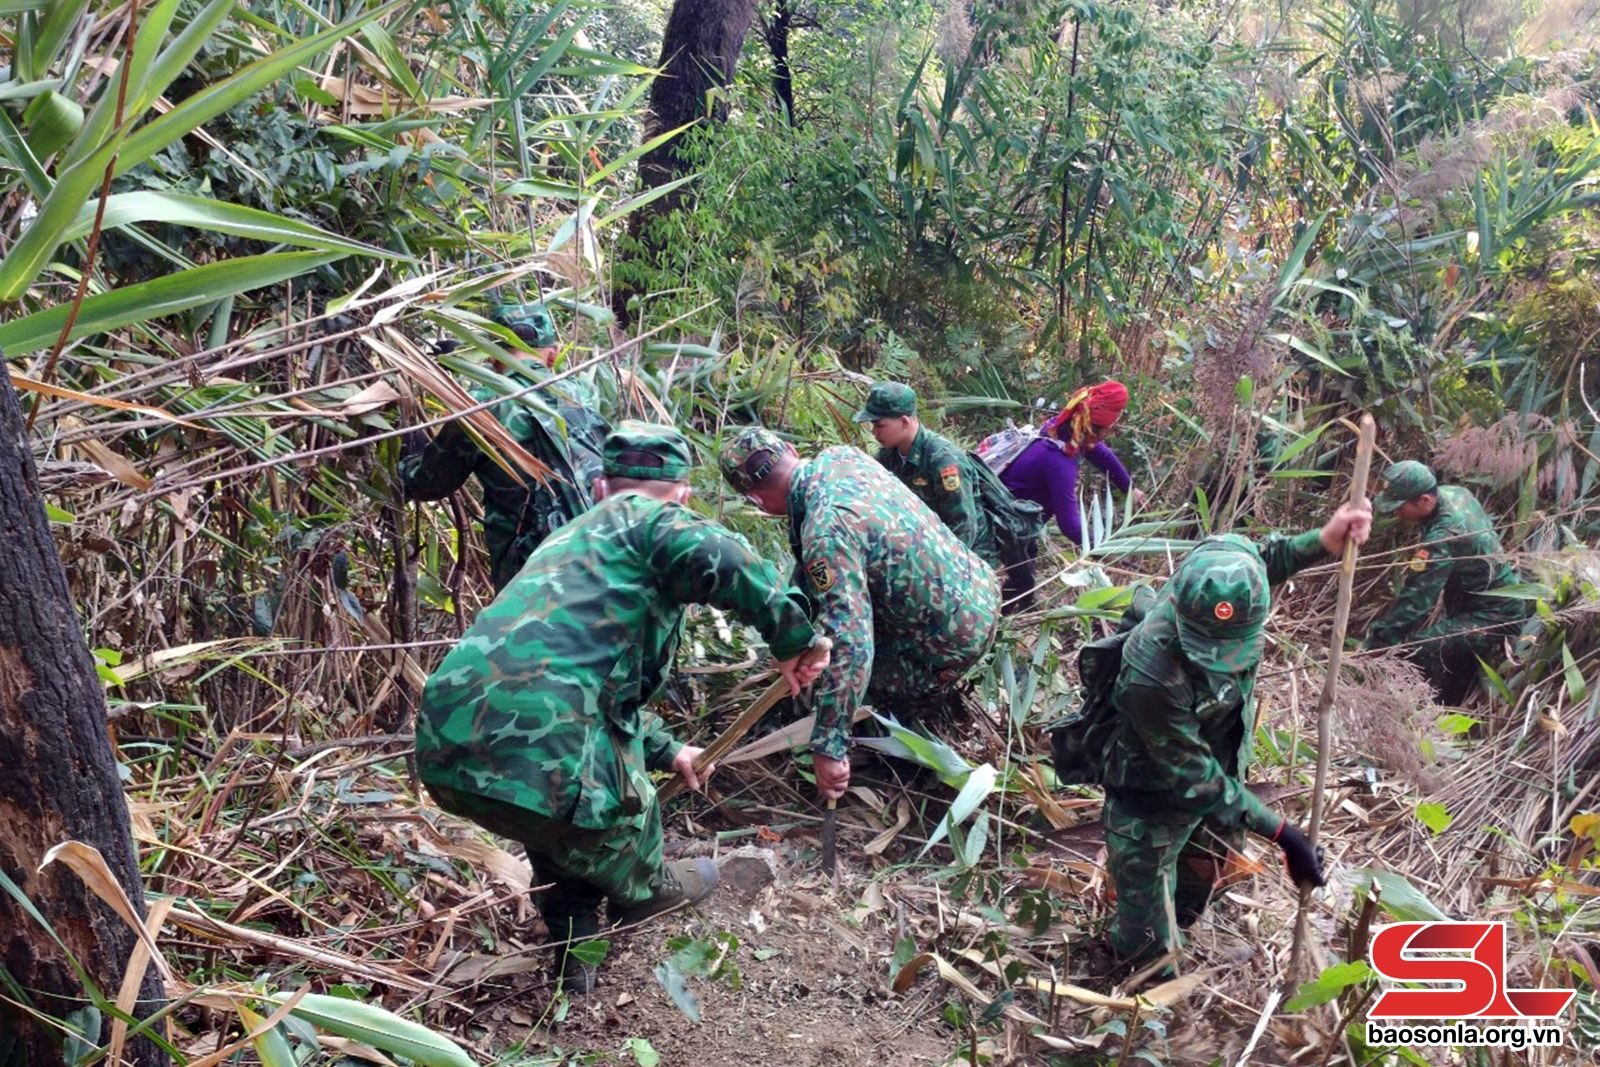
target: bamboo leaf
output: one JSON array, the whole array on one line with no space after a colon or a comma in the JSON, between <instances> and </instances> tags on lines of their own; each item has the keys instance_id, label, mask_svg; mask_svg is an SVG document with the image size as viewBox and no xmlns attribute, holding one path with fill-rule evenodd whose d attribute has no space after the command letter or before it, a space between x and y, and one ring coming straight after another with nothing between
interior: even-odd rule
<instances>
[{"instance_id":1,"label":"bamboo leaf","mask_svg":"<svg viewBox=\"0 0 1600 1067\"><path fill-rule=\"evenodd\" d=\"M121 63L126 62L129 90L128 98L124 103L124 124L120 132L125 136L165 87L154 74L153 66L178 9L178 0L159 0L142 11L131 57L117 50L118 66L111 69L92 108L73 142L62 154L57 174L99 152L113 136L122 71ZM203 10L195 21L205 25L207 11ZM213 23L206 30L206 38L215 27ZM148 96L144 95L147 89L155 90ZM230 2L223 12L232 7Z\"/></svg>"},{"instance_id":2,"label":"bamboo leaf","mask_svg":"<svg viewBox=\"0 0 1600 1067\"><path fill-rule=\"evenodd\" d=\"M263 1067L298 1067L284 1032L277 1026L265 1027L266 1019L240 1004L237 1009L241 1021L249 1032L258 1034L252 1044Z\"/></svg>"},{"instance_id":3,"label":"bamboo leaf","mask_svg":"<svg viewBox=\"0 0 1600 1067\"><path fill-rule=\"evenodd\" d=\"M919 858L948 835L952 827L959 825L973 813L993 792L996 784L997 772L992 765L985 763L973 769L968 775L949 811L919 853Z\"/></svg>"},{"instance_id":4,"label":"bamboo leaf","mask_svg":"<svg viewBox=\"0 0 1600 1067\"><path fill-rule=\"evenodd\" d=\"M9 253L0 264L0 302L14 301L24 293L29 285L43 270L63 240L62 236L85 202L93 197L103 179L104 171L121 142L120 133L98 152L67 168L41 204L38 214L23 231Z\"/></svg>"},{"instance_id":5,"label":"bamboo leaf","mask_svg":"<svg viewBox=\"0 0 1600 1067\"><path fill-rule=\"evenodd\" d=\"M107 198L103 226L107 229L148 222L185 226L268 242L329 251L341 251L388 259L407 258L381 248L345 238L301 221L258 209L207 198L167 192L139 191L115 194ZM97 200L84 205L62 237L66 242L89 234L95 216Z\"/></svg>"},{"instance_id":6,"label":"bamboo leaf","mask_svg":"<svg viewBox=\"0 0 1600 1067\"><path fill-rule=\"evenodd\" d=\"M384 67L382 73L414 103L420 103L423 98L421 87L411 69L407 59L393 37L384 27L375 23L369 23L361 28L362 35L373 48Z\"/></svg>"},{"instance_id":7,"label":"bamboo leaf","mask_svg":"<svg viewBox=\"0 0 1600 1067\"><path fill-rule=\"evenodd\" d=\"M587 178L587 184L594 185L604 180L623 167L633 162L674 138L696 124L691 122L657 135L614 159Z\"/></svg>"},{"instance_id":8,"label":"bamboo leaf","mask_svg":"<svg viewBox=\"0 0 1600 1067\"><path fill-rule=\"evenodd\" d=\"M32 58L34 71L46 72L65 44L69 36L88 7L88 0L69 0L48 5L35 40Z\"/></svg>"},{"instance_id":9,"label":"bamboo leaf","mask_svg":"<svg viewBox=\"0 0 1600 1067\"><path fill-rule=\"evenodd\" d=\"M130 136L117 160L116 173L123 174L222 113L247 101L279 78L307 62L334 44L405 5L410 0L393 1L253 62L229 78L201 89Z\"/></svg>"},{"instance_id":10,"label":"bamboo leaf","mask_svg":"<svg viewBox=\"0 0 1600 1067\"><path fill-rule=\"evenodd\" d=\"M1321 350L1296 336L1286 333L1268 335L1273 339L1286 344L1292 349L1310 358L1330 371L1346 377L1351 376L1350 372L1346 370Z\"/></svg>"},{"instance_id":11,"label":"bamboo leaf","mask_svg":"<svg viewBox=\"0 0 1600 1067\"><path fill-rule=\"evenodd\" d=\"M1325 211L1303 232L1279 274L1277 285L1278 293L1274 303L1281 301L1291 288L1302 272L1308 254L1329 214Z\"/></svg>"},{"instance_id":12,"label":"bamboo leaf","mask_svg":"<svg viewBox=\"0 0 1600 1067\"><path fill-rule=\"evenodd\" d=\"M1570 698L1575 702L1581 702L1587 695L1587 686L1585 681L1567 642L1563 641L1561 648L1564 672L1566 684Z\"/></svg>"},{"instance_id":13,"label":"bamboo leaf","mask_svg":"<svg viewBox=\"0 0 1600 1067\"><path fill-rule=\"evenodd\" d=\"M405 1019L383 1008L359 1001L319 994L305 994L291 1012L323 1030L366 1044L385 1052L402 1056L426 1067L477 1067L476 1062L455 1042L421 1025ZM267 998L277 1003L287 1002L291 995L279 993Z\"/></svg>"},{"instance_id":14,"label":"bamboo leaf","mask_svg":"<svg viewBox=\"0 0 1600 1067\"><path fill-rule=\"evenodd\" d=\"M699 172L673 180L645 191L619 202L613 210L595 221L594 226L598 229L672 192L699 177Z\"/></svg>"},{"instance_id":15,"label":"bamboo leaf","mask_svg":"<svg viewBox=\"0 0 1600 1067\"><path fill-rule=\"evenodd\" d=\"M216 301L224 296L273 285L344 257L343 253L299 252L266 254L216 262L87 297L68 340L151 320ZM12 357L42 350L55 342L70 311L69 304L64 304L0 324L0 350Z\"/></svg>"}]
</instances>

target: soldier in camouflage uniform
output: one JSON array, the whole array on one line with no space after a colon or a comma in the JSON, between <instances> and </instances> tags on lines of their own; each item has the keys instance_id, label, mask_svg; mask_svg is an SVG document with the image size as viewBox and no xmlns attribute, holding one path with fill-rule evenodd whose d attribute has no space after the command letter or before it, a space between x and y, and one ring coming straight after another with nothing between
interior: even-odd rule
<instances>
[{"instance_id":1,"label":"soldier in camouflage uniform","mask_svg":"<svg viewBox=\"0 0 1600 1067\"><path fill-rule=\"evenodd\" d=\"M825 644L811 652L815 636L801 591L785 584L744 539L686 508L691 448L673 428L629 422L606 438L599 503L547 539L427 680L418 716L416 747L418 771L440 807L524 844L540 883L550 883L539 902L552 936L562 942L581 940L598 932L598 904L605 897L614 923L632 923L711 891L717 871L708 859L662 864L662 824L649 771L672 769L698 789L694 760L702 750L678 744L646 706L666 682L687 604L706 603L727 610L760 632L795 694L815 679L827 661ZM594 983L594 970L563 951L560 964L569 989L585 993Z\"/></svg>"},{"instance_id":2,"label":"soldier in camouflage uniform","mask_svg":"<svg viewBox=\"0 0 1600 1067\"><path fill-rule=\"evenodd\" d=\"M966 546L1002 574L1007 613L1031 606L1035 583L1034 563L1043 526L1043 509L1036 502L1017 500L985 463L969 455L948 439L924 427L917 416L917 398L910 386L882 381L873 385L863 409L854 416L857 423L870 423L873 435L880 445L876 459L936 513Z\"/></svg>"},{"instance_id":3,"label":"soldier in camouflage uniform","mask_svg":"<svg viewBox=\"0 0 1600 1067\"><path fill-rule=\"evenodd\" d=\"M523 398L503 402L490 409L518 442L554 472L548 484L509 473L476 445L460 422L446 423L430 443L409 452L400 462L400 476L408 499L439 500L458 490L472 474L477 476L483 489L484 531L495 591L503 590L535 548L554 530L590 508L593 481L600 476L600 449L607 430L605 422L562 388L551 386L540 392L546 407ZM552 320L542 304L501 306L494 314L494 321L511 329L547 366L555 354L556 337ZM475 401L484 402L503 395L485 386L471 391ZM528 368L516 367L515 384L526 385L534 376Z\"/></svg>"},{"instance_id":4,"label":"soldier in camouflage uniform","mask_svg":"<svg viewBox=\"0 0 1600 1067\"><path fill-rule=\"evenodd\" d=\"M861 703L912 716L982 657L993 642L999 618L1000 590L993 570L974 554L913 494L859 449L841 446L826 449L812 461L802 463L793 447L762 427L738 430L725 445L720 461L727 481L768 514L788 517L790 541L801 585L811 599L816 624L833 643L832 663L805 703L815 719L811 742L820 797L842 797L849 781L848 733Z\"/></svg>"},{"instance_id":5,"label":"soldier in camouflage uniform","mask_svg":"<svg viewBox=\"0 0 1600 1067\"><path fill-rule=\"evenodd\" d=\"M1420 524L1419 545L1408 563L1396 601L1369 626L1366 643L1371 649L1406 643L1408 655L1422 667L1443 704L1459 704L1476 680L1478 659L1498 661L1503 640L1528 616L1527 601L1483 594L1519 581L1492 523L1477 499L1466 488L1439 484L1432 470L1415 460L1393 464L1385 474L1385 488L1376 501L1379 512L1397 514L1402 521ZM1441 618L1429 626L1426 621L1442 603Z\"/></svg>"},{"instance_id":6,"label":"soldier in camouflage uniform","mask_svg":"<svg viewBox=\"0 0 1600 1067\"><path fill-rule=\"evenodd\" d=\"M1342 506L1324 527L1290 538L1275 534L1260 546L1235 533L1209 538L1192 550L1160 593L1139 599L1123 623L1130 628L1111 698L1117 719L1099 777L1107 792L1103 815L1110 873L1117 892L1116 913L1109 935L1110 950L1127 966L1175 950L1182 938L1168 923L1169 905L1180 928L1192 924L1205 910L1229 850L1239 851L1245 831L1268 837L1281 848L1295 883L1323 885L1321 861L1302 832L1262 802L1245 786L1255 726L1253 689L1270 605L1270 586L1342 548L1347 536L1363 542L1370 528L1370 507Z\"/></svg>"}]
</instances>

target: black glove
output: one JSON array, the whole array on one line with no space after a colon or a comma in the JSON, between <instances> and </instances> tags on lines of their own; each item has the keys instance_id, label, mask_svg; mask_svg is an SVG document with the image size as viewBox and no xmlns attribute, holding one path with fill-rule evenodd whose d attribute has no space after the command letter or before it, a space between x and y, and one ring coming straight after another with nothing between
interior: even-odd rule
<instances>
[{"instance_id":1,"label":"black glove","mask_svg":"<svg viewBox=\"0 0 1600 1067\"><path fill-rule=\"evenodd\" d=\"M1319 887L1327 884L1323 870L1324 852L1320 846L1314 848L1306 835L1298 828L1284 820L1272 838L1283 852L1289 876L1300 888Z\"/></svg>"}]
</instances>

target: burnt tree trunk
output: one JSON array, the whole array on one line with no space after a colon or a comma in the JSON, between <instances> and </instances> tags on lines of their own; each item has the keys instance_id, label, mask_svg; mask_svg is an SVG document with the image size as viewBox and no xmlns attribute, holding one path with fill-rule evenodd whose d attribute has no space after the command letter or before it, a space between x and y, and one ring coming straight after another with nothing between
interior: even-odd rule
<instances>
[{"instance_id":1,"label":"burnt tree trunk","mask_svg":"<svg viewBox=\"0 0 1600 1067\"><path fill-rule=\"evenodd\" d=\"M72 838L96 846L142 916L143 894L130 832L129 815L108 736L106 704L41 503L36 471L9 376L0 371L0 868L46 919L104 996L115 1000L135 941L135 934L62 863L36 870L46 851ZM0 892L0 967L25 996L42 1014L61 1019L84 1006L84 992L59 944L5 892ZM7 1003L0 998L0 1065L63 1063L60 1032ZM149 969L134 1016L145 1017L159 1008L164 990L154 968ZM140 1065L165 1065L168 1057L147 1039L128 1043L124 1059ZM90 1040L106 1041L105 1031Z\"/></svg>"},{"instance_id":2,"label":"burnt tree trunk","mask_svg":"<svg viewBox=\"0 0 1600 1067\"><path fill-rule=\"evenodd\" d=\"M726 106L713 102L712 91L730 85L745 38L755 18L756 0L675 0L666 26L658 65L662 70L651 85L649 114L644 129L645 141L701 119L722 120ZM640 188L655 189L690 172L681 152L681 137L667 141L642 157L639 164ZM632 213L629 230L639 243L637 252L647 263L656 256L649 220L676 209L680 198L677 190ZM624 279L613 292L613 307L622 323L631 321L626 304L636 290Z\"/></svg>"}]
</instances>

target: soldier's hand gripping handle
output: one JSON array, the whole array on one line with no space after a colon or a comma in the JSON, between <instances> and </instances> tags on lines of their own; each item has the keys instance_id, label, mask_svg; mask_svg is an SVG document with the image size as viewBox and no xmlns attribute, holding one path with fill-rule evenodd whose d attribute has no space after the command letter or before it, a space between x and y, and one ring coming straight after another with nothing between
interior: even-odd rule
<instances>
[{"instance_id":1,"label":"soldier's hand gripping handle","mask_svg":"<svg viewBox=\"0 0 1600 1067\"><path fill-rule=\"evenodd\" d=\"M1307 836L1297 827L1284 820L1272 838L1283 852L1289 876L1300 888L1319 887L1327 884L1323 868L1324 853L1322 847L1314 847Z\"/></svg>"},{"instance_id":2,"label":"soldier's hand gripping handle","mask_svg":"<svg viewBox=\"0 0 1600 1067\"><path fill-rule=\"evenodd\" d=\"M778 661L777 667L782 677L788 682L791 696L795 696L813 684L830 663L831 642L827 637L818 636L809 648L789 659Z\"/></svg>"}]
</instances>

